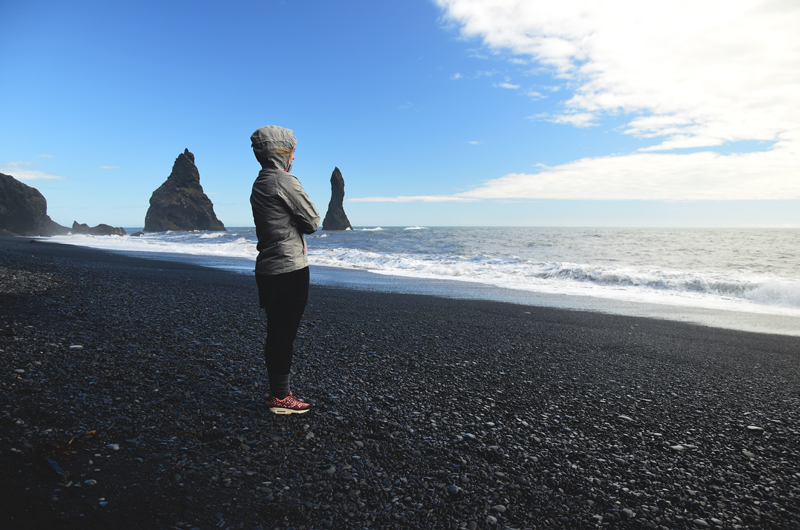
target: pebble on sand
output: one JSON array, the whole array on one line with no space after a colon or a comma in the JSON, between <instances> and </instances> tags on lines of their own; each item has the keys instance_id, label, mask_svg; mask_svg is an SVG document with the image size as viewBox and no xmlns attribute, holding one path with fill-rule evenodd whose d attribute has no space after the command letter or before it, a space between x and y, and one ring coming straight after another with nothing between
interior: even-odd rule
<instances>
[{"instance_id":1,"label":"pebble on sand","mask_svg":"<svg viewBox=\"0 0 800 530\"><path fill-rule=\"evenodd\" d=\"M545 527L696 528L728 526L800 529L800 516L788 509L797 498L796 406L799 340L640 319L636 339L626 339L630 317L527 308L536 318L521 318L513 305L314 287L297 342L297 389L315 404L311 414L278 418L264 409L263 340L266 322L253 299L252 278L143 260L37 260L7 250L0 253L0 289L3 285L3 268L41 270L42 296L6 299L0 304L0 372L7 375L0 429L7 440L0 450L0 464L36 456L38 448L72 446L78 453L49 455L77 482L72 485L45 460L14 478L35 503L58 507L25 516L48 518L64 511L77 528L82 510L93 507L113 528L255 528L275 515L275 528L541 528ZM759 371L750 368L765 355L771 360ZM734 411L758 408L746 421ZM99 507L103 494L114 500L112 508ZM16 497L2 495L0 513ZM364 318L365 313L382 317L379 326ZM368 340L368 347L356 358L351 353ZM748 379L747 393L731 392ZM23 326L47 318L47 326ZM194 521L175 523L190 514Z\"/></svg>"}]
</instances>

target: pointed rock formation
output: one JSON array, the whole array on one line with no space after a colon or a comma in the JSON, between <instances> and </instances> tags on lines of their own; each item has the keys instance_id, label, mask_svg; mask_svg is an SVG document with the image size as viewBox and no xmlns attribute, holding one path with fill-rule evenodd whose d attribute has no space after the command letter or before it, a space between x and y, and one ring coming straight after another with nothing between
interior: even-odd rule
<instances>
[{"instance_id":1,"label":"pointed rock formation","mask_svg":"<svg viewBox=\"0 0 800 530\"><path fill-rule=\"evenodd\" d=\"M332 193L327 212L322 225L322 230L340 230L353 229L343 209L344 188L345 184L339 168L335 167L331 177L331 187Z\"/></svg>"},{"instance_id":2,"label":"pointed rock formation","mask_svg":"<svg viewBox=\"0 0 800 530\"><path fill-rule=\"evenodd\" d=\"M58 224L51 220L47 213L47 203L45 198L38 190L23 183L8 175L0 173L0 230L5 235L44 236L63 235L68 233L69 229Z\"/></svg>"},{"instance_id":3,"label":"pointed rock formation","mask_svg":"<svg viewBox=\"0 0 800 530\"><path fill-rule=\"evenodd\" d=\"M205 230L210 231L226 231L223 223L217 219L213 209L213 204L204 192L199 181L199 172L194 162L194 155L186 149L183 153L178 156L173 166L171 174L163 184L153 192L150 201L150 206L146 214L144 232Z\"/></svg>"}]
</instances>

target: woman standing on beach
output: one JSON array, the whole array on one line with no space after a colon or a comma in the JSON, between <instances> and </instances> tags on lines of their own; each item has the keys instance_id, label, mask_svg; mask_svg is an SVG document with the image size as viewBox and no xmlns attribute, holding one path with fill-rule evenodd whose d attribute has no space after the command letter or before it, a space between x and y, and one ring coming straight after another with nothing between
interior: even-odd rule
<instances>
[{"instance_id":1,"label":"woman standing on beach","mask_svg":"<svg viewBox=\"0 0 800 530\"><path fill-rule=\"evenodd\" d=\"M309 272L304 235L317 231L320 220L318 212L296 177L290 173L297 141L291 130L275 126L266 126L258 129L251 137L253 151L262 168L253 186L250 199L258 239L255 272L258 289L260 306L265 309L267 317L267 336L264 350L269 380L268 408L276 414L305 413L311 405L297 398L290 389L290 372L295 338L307 302L309 286Z\"/></svg>"}]
</instances>

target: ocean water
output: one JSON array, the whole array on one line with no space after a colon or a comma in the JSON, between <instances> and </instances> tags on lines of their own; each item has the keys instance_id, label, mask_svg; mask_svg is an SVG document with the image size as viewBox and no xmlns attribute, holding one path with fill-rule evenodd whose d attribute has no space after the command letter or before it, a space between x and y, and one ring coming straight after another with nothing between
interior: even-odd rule
<instances>
[{"instance_id":1,"label":"ocean water","mask_svg":"<svg viewBox=\"0 0 800 530\"><path fill-rule=\"evenodd\" d=\"M617 301L792 317L800 318L800 229L523 228L364 227L346 231L319 232L306 237L313 282L315 265L329 272L316 277L316 282L325 283L332 269L364 272L348 275L350 284L376 285L376 275L391 277L392 290L405 291L404 284L417 286L412 290L419 293L420 280L448 281L452 291L472 292L478 285L484 293L491 290L587 298L597 301ZM60 236L47 239L152 258L181 260L251 274L256 253L255 228L233 228L226 232L181 232L149 233L139 237Z\"/></svg>"}]
</instances>

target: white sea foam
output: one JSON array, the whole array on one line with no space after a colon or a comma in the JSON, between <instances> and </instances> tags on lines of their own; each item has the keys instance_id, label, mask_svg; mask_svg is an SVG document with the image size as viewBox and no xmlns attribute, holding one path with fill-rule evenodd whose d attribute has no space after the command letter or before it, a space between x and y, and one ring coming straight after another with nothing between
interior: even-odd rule
<instances>
[{"instance_id":1,"label":"white sea foam","mask_svg":"<svg viewBox=\"0 0 800 530\"><path fill-rule=\"evenodd\" d=\"M713 270L687 271L636 268L622 265L604 265L563 262L529 262L518 256L504 258L482 255L467 259L433 255L388 254L349 248L330 248L323 251L311 250L310 259L316 265L365 270L381 274L436 279L449 279L482 283L508 288L549 293L605 297L624 300L699 306L717 309L725 308L742 311L773 312L800 316L800 280L772 277L768 275L743 274L737 271L717 271Z\"/></svg>"},{"instance_id":2,"label":"white sea foam","mask_svg":"<svg viewBox=\"0 0 800 530\"><path fill-rule=\"evenodd\" d=\"M138 237L122 236L92 236L88 235L56 236L48 239L56 242L102 249L119 252L130 253L146 253L185 254L189 255L255 259L257 254L254 242L244 237L233 237L229 234L225 240L221 237L204 237L207 233L165 232L167 233L147 234Z\"/></svg>"},{"instance_id":3,"label":"white sea foam","mask_svg":"<svg viewBox=\"0 0 800 530\"><path fill-rule=\"evenodd\" d=\"M559 294L571 294L623 300L766 313L800 315L800 230L766 231L599 229L403 228L368 227L346 232L323 232L307 237L309 261L313 265L362 270L385 275L466 281L526 291ZM226 232L185 232L147 233L141 237L76 235L49 238L54 241L134 254L155 253L218 259L211 265L249 272L257 254L254 228L233 229Z\"/></svg>"}]
</instances>

